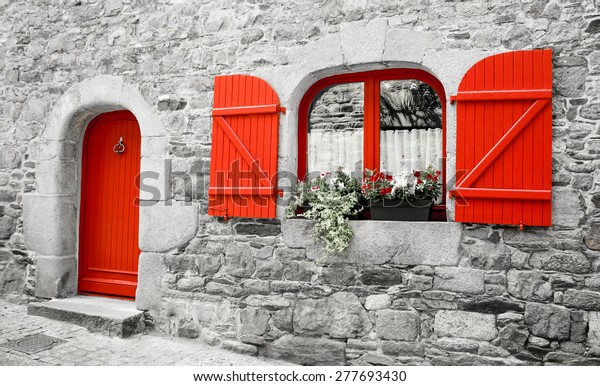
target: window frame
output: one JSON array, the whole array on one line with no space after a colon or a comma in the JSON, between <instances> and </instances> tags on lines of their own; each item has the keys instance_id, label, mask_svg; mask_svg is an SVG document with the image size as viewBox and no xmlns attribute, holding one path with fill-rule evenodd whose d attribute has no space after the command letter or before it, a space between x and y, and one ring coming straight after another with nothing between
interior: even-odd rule
<instances>
[{"instance_id":1,"label":"window frame","mask_svg":"<svg viewBox=\"0 0 600 386\"><path fill-rule=\"evenodd\" d=\"M443 85L435 76L421 69L409 68L395 68L342 74L335 75L321 79L313 84L307 91L300 102L298 120L298 177L303 180L307 177L309 112L312 102L319 93L328 87L341 84L363 82L364 88L363 173L365 169L380 169L380 82L391 80L408 80L413 79L421 81L431 86L439 97L442 109L442 173L444 177L442 183L442 203L433 206L431 220L446 221L446 170L446 96Z\"/></svg>"}]
</instances>

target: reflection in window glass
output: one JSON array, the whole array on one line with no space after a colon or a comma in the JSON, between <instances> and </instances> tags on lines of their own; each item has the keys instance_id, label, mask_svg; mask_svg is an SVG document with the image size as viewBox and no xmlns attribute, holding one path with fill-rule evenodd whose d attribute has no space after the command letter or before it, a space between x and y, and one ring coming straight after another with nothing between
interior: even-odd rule
<instances>
[{"instance_id":1,"label":"reflection in window glass","mask_svg":"<svg viewBox=\"0 0 600 386\"><path fill-rule=\"evenodd\" d=\"M439 98L433 89L427 84L417 80L392 80L380 82L380 169L387 173L396 175L425 169L431 165L438 170L442 171L442 110Z\"/></svg>"},{"instance_id":2,"label":"reflection in window glass","mask_svg":"<svg viewBox=\"0 0 600 386\"><path fill-rule=\"evenodd\" d=\"M323 172L336 170L341 166L349 172L357 172L357 176L362 173L364 120L364 88L363 83L346 83L332 86L325 89L313 100L309 113L308 138L308 173Z\"/></svg>"}]
</instances>

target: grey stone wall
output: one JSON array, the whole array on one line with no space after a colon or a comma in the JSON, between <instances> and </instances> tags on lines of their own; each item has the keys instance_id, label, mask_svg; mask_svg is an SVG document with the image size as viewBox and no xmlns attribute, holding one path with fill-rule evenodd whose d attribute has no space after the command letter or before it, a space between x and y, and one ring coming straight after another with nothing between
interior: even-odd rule
<instances>
[{"instance_id":1,"label":"grey stone wall","mask_svg":"<svg viewBox=\"0 0 600 386\"><path fill-rule=\"evenodd\" d=\"M104 2L53 0L30 2L0 1L0 147L0 293L16 301L28 301L34 294L38 251L23 235L23 194L35 193L54 194L61 178L72 182L76 173L52 177L54 164L47 161L48 143L42 140L52 110L65 105L58 103L74 85L100 75L115 75L136 88L153 111L143 119L164 129L145 142L143 169L156 170L163 166L162 146L172 166L173 188L176 200L192 199L195 205L142 209L140 270L153 273L152 279L139 282L145 301L138 306L152 309L160 332L198 339L252 355L268 355L306 364L537 364L541 363L600 364L600 104L600 56L597 42L600 32L600 3L596 0L489 2L404 1L386 0L346 1L199 1L189 2L114 0ZM280 167L294 171L297 106L303 93L317 78L341 72L407 65L431 70L453 94L463 73L477 60L502 51L546 47L554 49L554 171L554 227L521 231L506 227L435 223L407 229L406 224L354 223L356 235L348 255L331 261L310 243L310 222L254 221L234 220L226 224L206 215L206 185L210 165L212 77L226 72L260 75L272 84L289 111L281 123ZM448 106L448 167L453 170L454 107ZM72 138L60 143L60 158L75 159L79 144ZM35 217L43 231L44 217Z\"/></svg>"}]
</instances>

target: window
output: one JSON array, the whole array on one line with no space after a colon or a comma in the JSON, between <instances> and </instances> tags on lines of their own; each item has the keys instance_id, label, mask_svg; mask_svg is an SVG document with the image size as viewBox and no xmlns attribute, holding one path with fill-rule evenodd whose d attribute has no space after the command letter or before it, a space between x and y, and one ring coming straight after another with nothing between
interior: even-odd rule
<instances>
[{"instance_id":1,"label":"window","mask_svg":"<svg viewBox=\"0 0 600 386\"><path fill-rule=\"evenodd\" d=\"M392 69L359 73L339 75L323 79L313 85L305 95L300 105L298 175L309 178L319 173L334 170L341 166L360 179L364 169L378 170L390 174L399 174L404 169L410 172L433 166L445 175L445 96L442 84L428 72L415 69ZM432 212L432 219L445 221L445 193Z\"/></svg>"}]
</instances>

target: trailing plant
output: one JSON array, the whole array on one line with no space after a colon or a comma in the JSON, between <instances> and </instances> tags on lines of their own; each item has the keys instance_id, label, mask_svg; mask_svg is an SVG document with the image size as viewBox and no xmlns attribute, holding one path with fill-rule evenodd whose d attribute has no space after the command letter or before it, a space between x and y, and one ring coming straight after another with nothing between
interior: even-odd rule
<instances>
[{"instance_id":1,"label":"trailing plant","mask_svg":"<svg viewBox=\"0 0 600 386\"><path fill-rule=\"evenodd\" d=\"M337 254L345 251L353 235L348 221L348 217L357 215L362 208L358 205L358 182L341 169L333 173L324 173L309 182L299 181L286 212L288 218L297 216L316 221L314 231L316 238L324 242L327 254ZM303 213L296 213L301 206L309 206Z\"/></svg>"}]
</instances>

